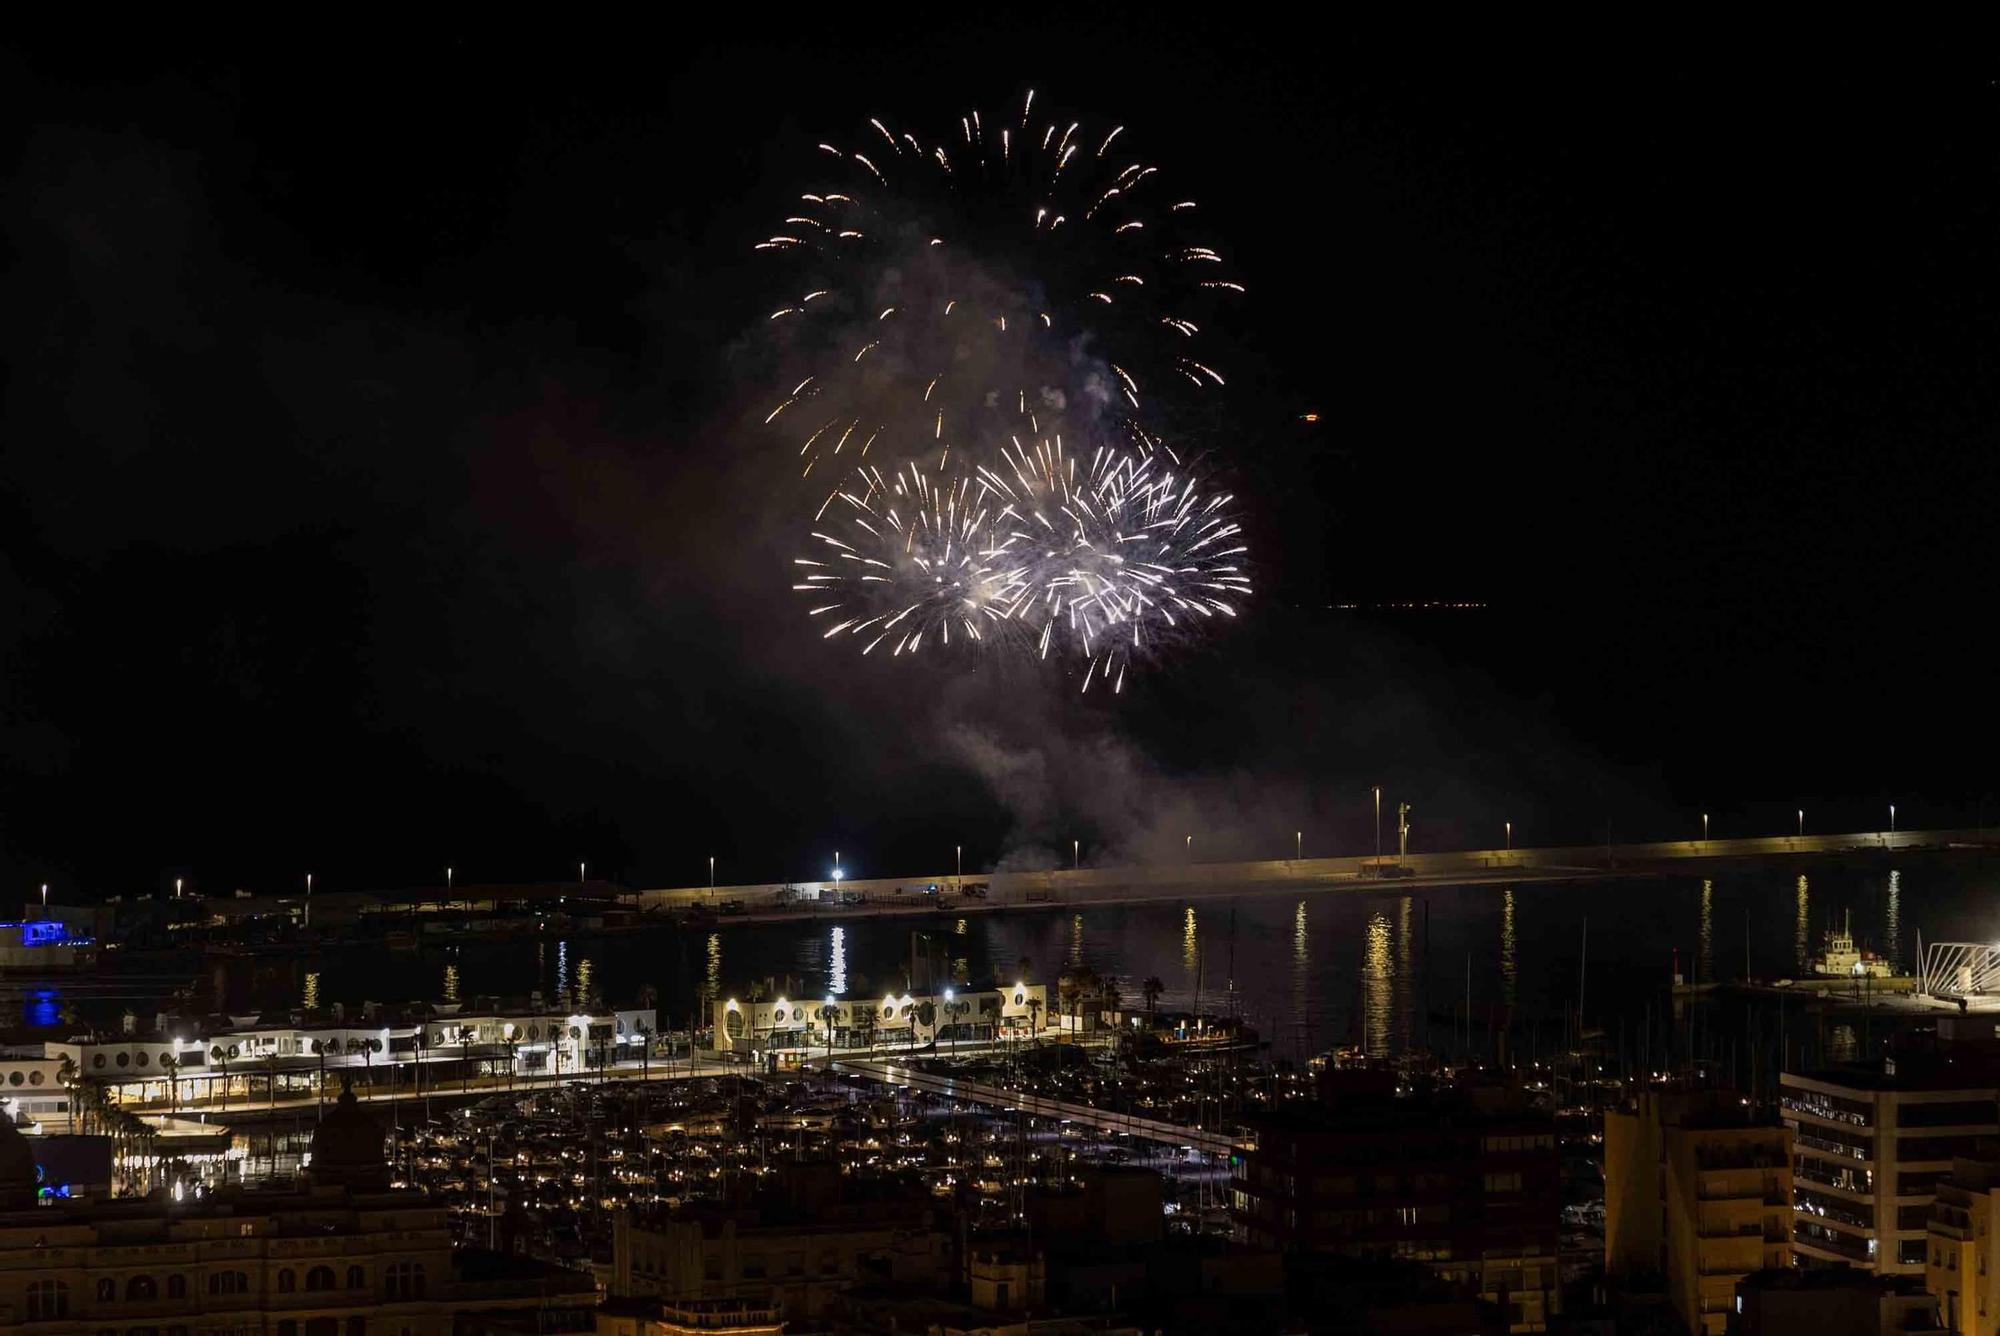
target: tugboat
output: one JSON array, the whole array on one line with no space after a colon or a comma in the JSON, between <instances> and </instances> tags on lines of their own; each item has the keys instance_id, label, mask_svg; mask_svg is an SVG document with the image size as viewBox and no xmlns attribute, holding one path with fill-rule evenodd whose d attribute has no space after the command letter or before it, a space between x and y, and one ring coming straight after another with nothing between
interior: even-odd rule
<instances>
[{"instance_id":1,"label":"tugboat","mask_svg":"<svg viewBox=\"0 0 2000 1336\"><path fill-rule=\"evenodd\" d=\"M1818 977L1863 978L1889 978L1893 972L1890 962L1871 951L1856 948L1851 932L1851 910L1838 929L1828 929L1823 950L1812 961L1813 974Z\"/></svg>"}]
</instances>

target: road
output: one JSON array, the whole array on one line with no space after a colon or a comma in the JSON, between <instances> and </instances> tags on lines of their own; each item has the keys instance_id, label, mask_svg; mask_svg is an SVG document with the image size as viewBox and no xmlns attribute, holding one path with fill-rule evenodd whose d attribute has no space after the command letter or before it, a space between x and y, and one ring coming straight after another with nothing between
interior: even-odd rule
<instances>
[{"instance_id":1,"label":"road","mask_svg":"<svg viewBox=\"0 0 2000 1336\"><path fill-rule=\"evenodd\" d=\"M1179 900L1226 891L1233 893L1365 892L1431 885L1516 885L1539 882L1699 875L1716 869L1839 856L1881 857L1893 853L1950 852L1989 857L2000 853L2000 827L1959 830L1876 832L1543 848L1455 851L1332 858L1309 858L975 874L962 880L949 873L895 878L653 889L623 897L642 908L656 910L711 908L733 902L744 912L718 915L716 923L906 915L944 909L955 915ZM832 892L860 893L861 903L834 904ZM986 887L984 897L959 894L961 883ZM940 888L936 898L923 892L929 885ZM797 892L826 899L797 900ZM794 897L780 904L781 891Z\"/></svg>"}]
</instances>

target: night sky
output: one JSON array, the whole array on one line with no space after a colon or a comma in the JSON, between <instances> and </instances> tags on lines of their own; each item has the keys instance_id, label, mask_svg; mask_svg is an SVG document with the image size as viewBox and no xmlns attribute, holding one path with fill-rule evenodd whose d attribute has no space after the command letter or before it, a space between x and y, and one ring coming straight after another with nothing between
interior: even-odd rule
<instances>
[{"instance_id":1,"label":"night sky","mask_svg":"<svg viewBox=\"0 0 2000 1336\"><path fill-rule=\"evenodd\" d=\"M735 40L338 34L264 51L154 42L0 50L0 364L0 878L86 896L150 891L184 874L204 888L355 887L561 878L576 865L636 886L699 881L713 852L726 879L821 876L835 848L863 875L1036 858L1078 836L1106 857L1169 856L1189 830L1214 854L1364 848L1370 784L1416 806L1417 846L1496 841L1503 818L1529 843L1690 835L1706 808L1722 834L1876 826L1894 800L1907 827L1994 819L1993 614L2000 90L1986 73L1934 63L1896 75L1777 60L1442 70L1297 26L1263 32L1138 20L1057 28L794 29ZM829 651L785 592L800 525L755 482L771 453L760 327L776 277L749 249L800 186L815 138L852 136L871 114L942 125L971 105L1015 105L1027 86L1095 118L1125 122L1195 195L1252 291L1233 327L1226 428L1260 589L1238 625L1106 697L1005 662L927 671ZM1404 601L1480 602L1478 610L1393 610Z\"/></svg>"}]
</instances>

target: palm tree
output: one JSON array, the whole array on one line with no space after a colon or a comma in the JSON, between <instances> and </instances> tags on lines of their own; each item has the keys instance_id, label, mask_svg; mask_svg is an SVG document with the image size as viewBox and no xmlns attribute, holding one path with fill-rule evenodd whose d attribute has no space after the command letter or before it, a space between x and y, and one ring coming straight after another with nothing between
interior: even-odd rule
<instances>
[{"instance_id":1,"label":"palm tree","mask_svg":"<svg viewBox=\"0 0 2000 1336\"><path fill-rule=\"evenodd\" d=\"M66 1054L62 1057L58 1071L58 1081L68 1092L69 1117L72 1129L83 1131L80 1119L80 1089L82 1081L80 1070L72 1057Z\"/></svg>"},{"instance_id":2,"label":"palm tree","mask_svg":"<svg viewBox=\"0 0 2000 1336\"><path fill-rule=\"evenodd\" d=\"M827 1002L818 1009L817 1017L825 1023L827 1033L826 1046L830 1060L833 1050L836 1024L840 1015L839 1006Z\"/></svg>"},{"instance_id":3,"label":"palm tree","mask_svg":"<svg viewBox=\"0 0 2000 1336\"><path fill-rule=\"evenodd\" d=\"M169 1052L161 1057L161 1066L165 1070L169 1087L169 1112L178 1112L178 1075L179 1061L173 1053Z\"/></svg>"},{"instance_id":4,"label":"palm tree","mask_svg":"<svg viewBox=\"0 0 2000 1336\"><path fill-rule=\"evenodd\" d=\"M1028 999L1027 1004L1031 1017L1031 1037L1039 1040L1040 1028L1039 1017L1044 1005L1042 998L1038 996L1033 996Z\"/></svg>"},{"instance_id":5,"label":"palm tree","mask_svg":"<svg viewBox=\"0 0 2000 1336\"><path fill-rule=\"evenodd\" d=\"M461 1052L461 1064L464 1069L464 1088L469 1092L472 1084L472 1075L471 1070L467 1063L473 1036L470 1028L461 1024L458 1033L458 1042Z\"/></svg>"},{"instance_id":6,"label":"palm tree","mask_svg":"<svg viewBox=\"0 0 2000 1336\"><path fill-rule=\"evenodd\" d=\"M1163 981L1158 976L1149 976L1143 981L1142 988L1148 1011L1148 1027L1152 1028L1157 1001L1164 991Z\"/></svg>"},{"instance_id":7,"label":"palm tree","mask_svg":"<svg viewBox=\"0 0 2000 1336\"><path fill-rule=\"evenodd\" d=\"M958 1036L957 1019L970 1011L972 1003L963 999L955 999L945 1003L944 1008L948 1018L948 1023L952 1025L952 1034L951 1051L955 1055L956 1040Z\"/></svg>"},{"instance_id":8,"label":"palm tree","mask_svg":"<svg viewBox=\"0 0 2000 1336\"><path fill-rule=\"evenodd\" d=\"M654 1031L642 1021L635 1025L635 1031L640 1040L639 1048L642 1066L642 1083L649 1079L649 1059Z\"/></svg>"}]
</instances>

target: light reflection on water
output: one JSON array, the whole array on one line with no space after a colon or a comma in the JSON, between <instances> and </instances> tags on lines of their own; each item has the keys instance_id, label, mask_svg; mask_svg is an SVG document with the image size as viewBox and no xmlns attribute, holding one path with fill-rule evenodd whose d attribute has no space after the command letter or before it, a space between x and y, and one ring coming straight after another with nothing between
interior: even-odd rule
<instances>
[{"instance_id":1,"label":"light reflection on water","mask_svg":"<svg viewBox=\"0 0 2000 1336\"><path fill-rule=\"evenodd\" d=\"M1796 914L1794 940L1795 946L1795 968L1800 976L1810 975L1811 949L1809 939L1809 919L1810 897L1807 877L1802 874L1797 877L1796 890Z\"/></svg>"},{"instance_id":2,"label":"light reflection on water","mask_svg":"<svg viewBox=\"0 0 2000 1336\"><path fill-rule=\"evenodd\" d=\"M1713 904L1714 882L1706 879L1702 883L1700 901L1696 982L1712 981L1714 977L1713 932Z\"/></svg>"},{"instance_id":3,"label":"light reflection on water","mask_svg":"<svg viewBox=\"0 0 2000 1336\"><path fill-rule=\"evenodd\" d=\"M837 996L844 996L848 990L846 951L846 931L843 925L836 925L831 928L831 963L828 976L827 990Z\"/></svg>"},{"instance_id":4,"label":"light reflection on water","mask_svg":"<svg viewBox=\"0 0 2000 1336\"><path fill-rule=\"evenodd\" d=\"M1297 1056L1305 1056L1297 1050L1308 1049L1313 1042L1309 1022L1312 981L1307 902L1301 899L1295 909L1292 939L1291 1006L1293 1033L1291 1046ZM1274 1042L1284 1037L1273 1035Z\"/></svg>"},{"instance_id":5,"label":"light reflection on water","mask_svg":"<svg viewBox=\"0 0 2000 1336\"><path fill-rule=\"evenodd\" d=\"M1379 911L1370 916L1365 929L1362 962L1365 996L1363 1048L1370 1056L1381 1056L1390 1053L1390 1025L1394 971L1391 961L1391 933L1387 917Z\"/></svg>"},{"instance_id":6,"label":"light reflection on water","mask_svg":"<svg viewBox=\"0 0 2000 1336\"><path fill-rule=\"evenodd\" d=\"M1517 1004L1518 979L1515 908L1515 895L1512 887L1503 890L1501 926L1500 967L1504 1008L1511 1013Z\"/></svg>"},{"instance_id":7,"label":"light reflection on water","mask_svg":"<svg viewBox=\"0 0 2000 1336\"><path fill-rule=\"evenodd\" d=\"M1900 964L1902 957L1900 896L1901 892L1900 872L1893 870L1889 873L1886 895L1883 952L1893 971L1900 973Z\"/></svg>"}]
</instances>

